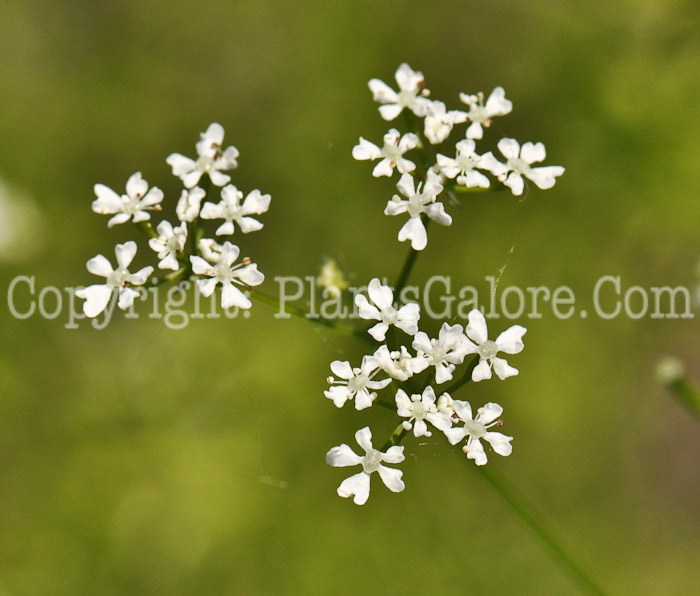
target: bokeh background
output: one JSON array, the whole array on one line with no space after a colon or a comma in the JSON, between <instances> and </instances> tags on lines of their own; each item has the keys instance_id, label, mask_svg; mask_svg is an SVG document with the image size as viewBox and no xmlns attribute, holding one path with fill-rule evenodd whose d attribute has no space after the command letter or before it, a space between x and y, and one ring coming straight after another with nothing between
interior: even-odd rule
<instances>
[{"instance_id":1,"label":"bokeh background","mask_svg":"<svg viewBox=\"0 0 700 596\"><path fill-rule=\"evenodd\" d=\"M350 158L359 135L378 141L386 130L366 85L373 76L391 83L401 61L423 72L434 97L459 108L458 94L504 86L515 111L497 122L490 141L506 136L546 143L549 163L567 167L553 191L536 191L520 202L505 192L464 197L450 228L432 229L411 281L420 284L435 274L451 276L454 289L470 284L487 296L486 276L502 271L501 286L570 286L588 311L595 282L603 275L619 275L624 288L698 284L699 231L700 19L694 0L517 1L239 1L197 3L180 0L77 1L2 0L0 34L0 174L3 186L2 291L0 373L0 596L318 594L579 594L580 588L462 455L439 438L406 441L405 492L395 496L374 480L370 501L360 508L334 494L346 471L325 466L324 453L370 423L377 438L390 434L395 424L389 411L337 409L322 395L331 359L359 360L364 344L296 319L277 320L268 306L256 304L249 319L194 320L182 330L169 330L161 320L115 318L106 329L65 329L67 304L55 320L13 318L8 311L6 292L15 275L35 276L37 290L93 283L84 263L98 252L112 257L114 244L136 236L127 225L107 230L105 219L90 211L96 181L120 190L135 170L164 190L172 208L180 187L164 160L173 151L194 155L194 142L211 121L220 122L241 154L233 182L245 191L258 187L274 197L262 231L240 241L268 278L261 290L276 294L275 276L316 276L325 256L334 257L358 286L375 276L394 279L408 249L395 238L401 222L381 214L394 183L371 178L371 165ZM663 353L681 357L691 375L700 376L699 324L694 319L557 318L545 307L542 319L516 321L528 327L525 352L510 361L522 371L518 378L480 384L455 397L504 405L506 432L515 436L513 456L489 462L533 503L577 561L611 594L693 594L700 588L700 424L656 382L653 368ZM151 263L142 239L138 264ZM495 332L512 323L502 319L489 322Z\"/></svg>"}]
</instances>

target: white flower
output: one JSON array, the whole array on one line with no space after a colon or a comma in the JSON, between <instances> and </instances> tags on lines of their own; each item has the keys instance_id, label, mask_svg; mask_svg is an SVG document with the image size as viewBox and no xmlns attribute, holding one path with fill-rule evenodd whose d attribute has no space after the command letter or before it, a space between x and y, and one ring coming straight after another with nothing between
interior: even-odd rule
<instances>
[{"instance_id":1,"label":"white flower","mask_svg":"<svg viewBox=\"0 0 700 596\"><path fill-rule=\"evenodd\" d=\"M368 426L355 432L355 439L365 452L365 456L358 456L347 444L342 444L329 450L326 456L326 463L335 467L362 465L363 471L344 480L337 489L338 495L344 498L352 496L355 504L362 505L368 500L370 487L370 475L376 471L386 486L392 491L397 493L404 490L405 485L402 479L403 471L383 466L382 462L395 464L404 461L403 446L392 446L384 453L373 448L371 440L372 436Z\"/></svg>"},{"instance_id":2,"label":"white flower","mask_svg":"<svg viewBox=\"0 0 700 596\"><path fill-rule=\"evenodd\" d=\"M378 341L384 341L389 326L394 325L409 335L415 335L418 329L417 323L420 317L419 306L414 303L409 303L396 310L393 305L393 291L387 286L382 286L378 278L373 278L368 285L368 292L372 305L362 293L355 296L355 303L359 310L360 318L381 321L368 330L369 334Z\"/></svg>"},{"instance_id":3,"label":"white flower","mask_svg":"<svg viewBox=\"0 0 700 596\"><path fill-rule=\"evenodd\" d=\"M392 128L384 137L384 143L382 148L361 137L358 145L353 148L352 155L355 160L372 160L383 158L375 167L372 173L373 177L391 176L395 167L401 174L415 170L415 163L407 159L403 158L403 154L417 146L419 141L417 136L412 133L406 133L402 137L398 130Z\"/></svg>"},{"instance_id":4,"label":"white flower","mask_svg":"<svg viewBox=\"0 0 700 596\"><path fill-rule=\"evenodd\" d=\"M178 219L182 222L192 222L199 216L201 203L206 193L201 187L196 187L189 190L186 189L182 191L181 196L176 207L176 212Z\"/></svg>"},{"instance_id":5,"label":"white flower","mask_svg":"<svg viewBox=\"0 0 700 596\"><path fill-rule=\"evenodd\" d=\"M460 100L469 106L468 118L472 123L468 128L466 133L467 139L482 139L483 135L483 127L491 126L491 117L505 115L511 112L512 108L512 102L506 99L504 89L499 86L494 89L484 105L484 96L481 92L476 95L468 95L460 92Z\"/></svg>"},{"instance_id":6,"label":"white flower","mask_svg":"<svg viewBox=\"0 0 700 596\"><path fill-rule=\"evenodd\" d=\"M554 186L556 177L562 175L565 170L560 166L531 167L531 164L545 160L546 154L544 144L539 142L534 144L530 142L523 143L522 149L516 139L504 138L499 141L498 146L499 151L508 159L506 165L495 159L490 151L481 157L481 167L489 170L495 175L507 186L512 190L513 195L520 196L524 188L523 175L541 189L548 189Z\"/></svg>"},{"instance_id":7,"label":"white flower","mask_svg":"<svg viewBox=\"0 0 700 596\"><path fill-rule=\"evenodd\" d=\"M467 352L467 339L464 335L462 326L458 324L451 327L448 323L443 323L439 333L438 339L430 339L425 332L417 332L412 345L420 358L424 358L430 366L434 366L436 370L435 375L436 382L440 384L452 379L455 366L462 363Z\"/></svg>"},{"instance_id":8,"label":"white flower","mask_svg":"<svg viewBox=\"0 0 700 596\"><path fill-rule=\"evenodd\" d=\"M414 188L414 178L409 174L403 174L397 185L398 190L409 199L403 201L398 195L394 195L393 199L388 202L384 212L387 215L397 215L408 212L409 219L399 232L398 237L399 241L411 240L411 245L414 250L423 250L427 244L427 233L420 215L424 213L429 217L441 225L449 226L452 222L451 217L445 212L442 203L436 202L436 197L443 189L441 182L441 176L431 170L425 183L417 189Z\"/></svg>"},{"instance_id":9,"label":"white flower","mask_svg":"<svg viewBox=\"0 0 700 596\"><path fill-rule=\"evenodd\" d=\"M452 424L450 417L445 413L438 412L435 402L436 398L434 390L431 386L427 386L422 393L409 396L400 388L397 392L395 398L398 416L410 419L402 423L406 431L413 429L414 437L427 436L432 436L431 432L427 429L426 420L443 432L451 428Z\"/></svg>"},{"instance_id":10,"label":"white flower","mask_svg":"<svg viewBox=\"0 0 700 596\"><path fill-rule=\"evenodd\" d=\"M150 238L149 245L151 249L158 253L159 262L158 267L161 269L171 269L177 271L179 267L177 258L177 254L183 251L187 235L187 230L186 223L182 223L178 226L174 228L170 222L166 221L162 221L157 228L158 238Z\"/></svg>"},{"instance_id":11,"label":"white flower","mask_svg":"<svg viewBox=\"0 0 700 596\"><path fill-rule=\"evenodd\" d=\"M117 244L115 250L118 268L114 270L109 261L102 255L98 255L87 262L87 268L90 273L107 278L105 284L96 284L76 291L75 295L86 300L83 306L84 314L91 318L98 316L106 307L114 290L118 291L119 295L118 307L124 311L131 306L135 297L139 295L138 290L133 289L132 286L143 285L153 270L152 266L145 267L133 274L127 270L136 253L138 247L134 241L129 241L123 244Z\"/></svg>"},{"instance_id":12,"label":"white flower","mask_svg":"<svg viewBox=\"0 0 700 596\"><path fill-rule=\"evenodd\" d=\"M436 406L437 407L437 411L446 414L451 420L456 417L453 406L454 402L450 394L445 392L438 398Z\"/></svg>"},{"instance_id":13,"label":"white flower","mask_svg":"<svg viewBox=\"0 0 700 596\"><path fill-rule=\"evenodd\" d=\"M444 103L440 101L433 101L428 103L426 113L424 125L424 131L425 135L432 144L438 144L444 141L449 135L453 128L454 124L467 121L467 115L465 112L454 110L448 112Z\"/></svg>"},{"instance_id":14,"label":"white flower","mask_svg":"<svg viewBox=\"0 0 700 596\"><path fill-rule=\"evenodd\" d=\"M206 173L214 185L223 186L230 181L230 177L219 170L229 170L237 167L238 150L233 145L222 151L224 132L223 127L217 123L211 123L206 132L201 134L201 140L197 142L196 149L198 156L196 161L177 153L172 154L165 160L172 168L173 174L181 179L186 188L191 188L197 185L202 175Z\"/></svg>"},{"instance_id":15,"label":"white flower","mask_svg":"<svg viewBox=\"0 0 700 596\"><path fill-rule=\"evenodd\" d=\"M421 372L429 366L428 360L411 355L405 346L401 346L399 351L390 351L386 345L381 345L375 352L373 356L376 360L380 368L393 378L403 382L412 376Z\"/></svg>"},{"instance_id":16,"label":"white flower","mask_svg":"<svg viewBox=\"0 0 700 596\"><path fill-rule=\"evenodd\" d=\"M460 420L464 422L464 426L457 426L444 431L450 443L454 445L468 435L468 439L463 449L469 459L475 460L476 465L480 466L487 463L487 457L480 439L486 440L497 454L508 457L512 452L512 446L510 442L514 438L498 432L487 431L494 425L500 426L499 418L503 411L502 407L495 403L488 403L477 411L477 416L473 418L470 403L465 401L455 400L453 404L454 410Z\"/></svg>"},{"instance_id":17,"label":"white flower","mask_svg":"<svg viewBox=\"0 0 700 596\"><path fill-rule=\"evenodd\" d=\"M240 250L238 246L225 242L221 250L221 255L216 263L211 264L201 257L197 256L190 256L193 272L198 275L208 276L210 279L197 279L197 285L201 294L206 297L210 296L214 291L217 284L222 284L222 297L221 304L222 308L237 306L244 309L250 308L252 303L240 290L232 284L236 283L242 285L255 286L261 284L264 280L264 275L257 270L257 265L250 263L248 259L244 259L243 263L233 266L234 261L238 258Z\"/></svg>"},{"instance_id":18,"label":"white flower","mask_svg":"<svg viewBox=\"0 0 700 596\"><path fill-rule=\"evenodd\" d=\"M389 121L395 119L405 107L418 116L424 116L428 100L418 95L426 95L425 84L422 73L414 71L404 62L394 74L399 87L398 93L380 80L375 78L369 81L369 87L373 94L374 100L385 105L378 107L382 118Z\"/></svg>"},{"instance_id":19,"label":"white flower","mask_svg":"<svg viewBox=\"0 0 700 596\"><path fill-rule=\"evenodd\" d=\"M475 187L486 188L490 187L490 181L485 175L475 169L480 167L480 163L481 157L475 153L475 142L470 139L464 139L456 144L457 153L454 159L449 158L441 154L437 154L437 162L440 168L441 173L452 180L456 177L456 182L461 185L471 188Z\"/></svg>"},{"instance_id":20,"label":"white flower","mask_svg":"<svg viewBox=\"0 0 700 596\"><path fill-rule=\"evenodd\" d=\"M153 210L163 200L163 192L155 186L149 190L147 182L142 179L141 173L137 172L128 179L126 186L126 194L121 196L103 184L96 184L93 189L98 198L92 202L92 211L101 214L117 214L108 221L108 227L123 223L133 218L134 223L149 220L150 216L149 210Z\"/></svg>"},{"instance_id":21,"label":"white flower","mask_svg":"<svg viewBox=\"0 0 700 596\"><path fill-rule=\"evenodd\" d=\"M229 235L234 233L234 221L237 223L243 233L247 233L260 230L263 226L261 222L249 216L265 213L269 208L271 197L267 194L263 196L257 188L248 194L242 204L240 202L244 194L232 185L226 185L221 192L222 199L217 205L207 201L201 209L201 219L224 219L225 221L216 231L216 235Z\"/></svg>"},{"instance_id":22,"label":"white flower","mask_svg":"<svg viewBox=\"0 0 700 596\"><path fill-rule=\"evenodd\" d=\"M371 356L365 355L359 368L352 368L348 361L333 361L330 366L333 374L343 380L337 381L332 377L327 378L331 388L323 392L327 398L331 399L336 407L342 407L347 400L355 398L355 409L361 410L371 406L377 396L376 390L382 389L390 383L392 379L384 379L380 381L371 380L379 370L377 361Z\"/></svg>"},{"instance_id":23,"label":"white flower","mask_svg":"<svg viewBox=\"0 0 700 596\"><path fill-rule=\"evenodd\" d=\"M475 367L472 373L472 380L476 382L491 378L491 366L501 380L518 374L518 370L510 366L504 359L496 357L499 351L508 354L516 354L522 351L523 347L522 337L527 330L519 325L512 326L497 337L495 341L489 340L486 322L484 316L478 309L473 309L468 316L468 324L465 330L467 337L465 354L478 354L480 358L479 364Z\"/></svg>"}]
</instances>

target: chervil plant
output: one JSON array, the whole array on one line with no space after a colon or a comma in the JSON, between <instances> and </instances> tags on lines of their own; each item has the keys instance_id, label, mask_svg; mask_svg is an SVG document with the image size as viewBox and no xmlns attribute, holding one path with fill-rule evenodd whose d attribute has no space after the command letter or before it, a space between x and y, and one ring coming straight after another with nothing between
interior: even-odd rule
<instances>
[{"instance_id":1,"label":"chervil plant","mask_svg":"<svg viewBox=\"0 0 700 596\"><path fill-rule=\"evenodd\" d=\"M244 292L251 286L256 286L264 282L264 276L247 257L236 263L240 254L240 247L227 238L260 230L264 224L252 216L258 216L269 210L270 196L256 189L245 195L230 183L232 177L222 172L237 168L238 150L233 146L223 149L224 130L218 123L212 123L196 145L197 159L191 159L175 152L166 159L174 174L183 181L184 188L175 207L177 226L163 218L154 229L152 217L161 212L164 194L158 187L150 187L139 172L134 174L126 182L126 194L121 195L102 184L96 184L94 188L97 197L91 207L96 213L112 215L108 222L109 228L131 221L150 237L148 245L157 257L157 269L172 271L161 277L151 277L155 269L149 265L132 274L127 270L137 251L137 243L132 240L116 246L117 270L113 268L104 256L98 255L88 261L87 268L92 273L106 278L106 284L95 284L75 292L77 296L86 300L82 308L88 317L96 317L106 308L112 298L118 298L119 309L127 310L149 278L152 284L194 280L202 295L211 296L217 285L221 286L221 308L239 307L247 310L252 304ZM204 220L223 220L211 237L205 237ZM217 202L201 202L209 195Z\"/></svg>"},{"instance_id":2,"label":"chervil plant","mask_svg":"<svg viewBox=\"0 0 700 596\"><path fill-rule=\"evenodd\" d=\"M368 454L364 457L356 456L345 443L328 451L325 461L332 466L363 465L363 472L344 481L337 490L341 497L354 497L355 504L364 504L368 500L371 472L376 471L393 492L400 492L406 487L399 472L380 466L380 462L401 463L404 453L396 450L410 431L417 438L439 431L452 446L457 444L478 467L488 463L487 447L500 456L512 454L512 438L493 429L501 427L503 407L489 402L474 411L469 401L454 398L467 383L490 380L494 373L501 381L519 374L501 355L517 355L523 348L524 327L516 324L490 340L484 315L478 310L471 310L465 325L443 321L436 338L419 329L420 311L418 304L396 304L394 299L407 282L418 253L427 248L429 221L450 227L452 219L444 207L448 194L508 189L516 196L522 195L528 181L541 189L551 188L565 169L559 166L532 166L546 159L544 144L503 138L496 144L505 161L500 161L490 152L481 153L477 145L494 118L508 115L513 109L501 86L493 90L484 102L484 94L459 94L467 110L449 110L444 102L431 99L422 74L402 63L395 75L398 91L376 78L368 82L382 119L393 122L403 113L408 130L394 126L385 134L381 146L361 137L351 153L356 160L377 161L372 176L399 176L396 194L386 202L385 215L407 217L398 233L398 241L410 241L411 251L393 289L375 277L367 285L368 296L357 295L354 300L360 317L374 323L367 331L375 345L354 366L348 361L333 360L325 396L340 408L353 399L356 410L363 410L377 404L396 412L397 424L380 450L371 446L369 427L358 431L356 439Z\"/></svg>"}]
</instances>

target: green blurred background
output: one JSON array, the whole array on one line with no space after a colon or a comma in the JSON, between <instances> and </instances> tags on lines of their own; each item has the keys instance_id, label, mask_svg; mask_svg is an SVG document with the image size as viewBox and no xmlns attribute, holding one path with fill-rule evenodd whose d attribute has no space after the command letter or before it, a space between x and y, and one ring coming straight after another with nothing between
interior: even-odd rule
<instances>
[{"instance_id":1,"label":"green blurred background","mask_svg":"<svg viewBox=\"0 0 700 596\"><path fill-rule=\"evenodd\" d=\"M620 275L624 287L698 284L700 156L700 18L695 0L531 1L251 1L193 3L179 0L79 1L2 0L0 35L0 174L21 214L5 218L18 237L3 257L0 371L0 596L312 594L578 594L579 589L460 452L438 438L406 441L405 492L395 496L374 480L369 504L359 508L334 494L346 471L325 466L324 454L369 422L378 438L394 429L390 411L337 409L322 395L331 359L358 360L365 346L299 320L276 320L266 305L255 305L250 319L194 321L177 332L157 320L116 318L106 330L65 329L65 314L54 320L11 318L4 294L15 275L35 275L37 287L93 284L84 262L134 235L128 225L110 229L89 209L96 181L121 191L133 171L164 190L172 205L180 187L164 160L173 150L192 156L197 135L217 120L241 154L233 182L246 191L258 188L273 195L264 230L240 241L268 278L261 290L275 294L274 275L316 276L324 256L333 256L358 285L376 276L394 279L408 248L395 240L400 220L382 215L393 182L371 178L371 165L350 158L359 135L378 142L386 130L366 85L373 76L389 82L401 61L424 73L433 96L459 108L458 94L504 86L515 107L492 134L546 142L549 163L567 167L553 191L535 191L522 203L505 192L463 198L451 228L430 229L430 241L413 274L417 284L438 273L487 293L486 275L495 275L508 259L502 286L569 285L589 311L593 286L601 275ZM700 376L699 328L696 320L558 319L545 309L542 320L524 320L526 350L510 360L522 374L505 382L482 383L458 397L505 406L505 432L514 436L514 455L489 461L535 505L574 556L610 594L695 594L700 588L700 425L653 378L661 354L679 355L693 375ZM153 259L142 240L138 259ZM493 332L512 323L491 320Z\"/></svg>"}]
</instances>

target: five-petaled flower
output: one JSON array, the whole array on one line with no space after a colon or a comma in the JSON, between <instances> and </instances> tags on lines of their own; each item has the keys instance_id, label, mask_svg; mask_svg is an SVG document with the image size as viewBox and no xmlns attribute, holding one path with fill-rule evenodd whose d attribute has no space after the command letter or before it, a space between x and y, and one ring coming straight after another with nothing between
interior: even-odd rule
<instances>
[{"instance_id":1,"label":"five-petaled flower","mask_svg":"<svg viewBox=\"0 0 700 596\"><path fill-rule=\"evenodd\" d=\"M429 366L435 366L435 382L440 384L452 379L455 366L463 362L468 349L467 339L464 335L462 326L458 324L451 326L447 323L443 323L437 339L430 339L426 333L421 331L416 334L413 341L413 348L417 350L418 357L425 360Z\"/></svg>"},{"instance_id":2,"label":"five-petaled flower","mask_svg":"<svg viewBox=\"0 0 700 596\"><path fill-rule=\"evenodd\" d=\"M491 117L505 115L511 112L512 108L512 102L506 99L504 89L499 86L494 89L484 105L484 96L481 92L476 95L471 95L460 93L460 99L463 103L467 104L470 108L467 114L468 118L471 123L467 130L466 135L468 139L482 139L483 135L483 127L491 126Z\"/></svg>"},{"instance_id":3,"label":"five-petaled flower","mask_svg":"<svg viewBox=\"0 0 700 596\"><path fill-rule=\"evenodd\" d=\"M332 377L328 377L328 382L331 387L324 391L324 395L340 408L350 399L355 399L355 409L361 410L371 406L377 395L376 390L382 389L390 383L392 379L385 379L378 381L371 380L379 369L376 359L371 356L364 355L360 368L352 368L348 361L333 361L330 366L333 374L342 380L337 381Z\"/></svg>"},{"instance_id":4,"label":"five-petaled flower","mask_svg":"<svg viewBox=\"0 0 700 596\"><path fill-rule=\"evenodd\" d=\"M198 256L190 256L193 272L198 275L207 277L210 279L197 279L197 285L201 294L207 297L213 293L217 284L221 284L222 288L221 307L226 308L236 306L248 310L252 305L251 301L237 288L233 284L256 286L264 282L264 275L257 269L257 265L250 263L248 259L244 259L242 263L234 266L233 264L238 257L240 252L239 247L229 242L225 242L222 247L221 254L216 263L212 264Z\"/></svg>"},{"instance_id":5,"label":"five-petaled flower","mask_svg":"<svg viewBox=\"0 0 700 596\"><path fill-rule=\"evenodd\" d=\"M489 443L497 454L508 457L512 452L512 446L510 442L514 438L497 432L487 430L495 425L500 426L499 418L503 411L502 407L495 403L488 403L477 410L477 415L473 418L471 405L467 401L454 400L452 405L455 412L464 425L453 427L444 431L449 441L453 445L468 437L467 443L461 448L467 455L468 459L473 459L478 467L487 463L487 457L480 440L483 439Z\"/></svg>"},{"instance_id":6,"label":"five-petaled flower","mask_svg":"<svg viewBox=\"0 0 700 596\"><path fill-rule=\"evenodd\" d=\"M149 211L156 209L163 198L163 192L155 186L149 190L147 182L143 179L141 173L137 172L130 177L126 184L126 194L121 196L103 184L96 184L93 189L97 197L92 204L92 211L101 214L115 214L108 222L108 227L127 222L131 218L136 223L149 220L151 216Z\"/></svg>"},{"instance_id":7,"label":"five-petaled flower","mask_svg":"<svg viewBox=\"0 0 700 596\"><path fill-rule=\"evenodd\" d=\"M403 471L381 465L384 462L394 464L404 461L403 446L392 446L384 453L372 447L372 435L368 426L355 432L355 439L365 452L365 456L358 456L347 444L342 444L329 450L326 456L326 463L335 467L344 467L358 465L362 466L362 471L344 480L337 489L338 495L345 498L352 496L355 504L362 505L368 500L370 488L370 475L376 471L385 485L392 491L397 493L404 490L405 485L402 479Z\"/></svg>"},{"instance_id":8,"label":"five-petaled flower","mask_svg":"<svg viewBox=\"0 0 700 596\"><path fill-rule=\"evenodd\" d=\"M426 112L424 124L424 131L425 135L432 144L438 144L444 141L452 131L454 124L466 122L467 117L467 113L457 110L447 111L444 102L440 101L431 101L426 106Z\"/></svg>"},{"instance_id":9,"label":"five-petaled flower","mask_svg":"<svg viewBox=\"0 0 700 596\"><path fill-rule=\"evenodd\" d=\"M471 188L478 187L487 189L490 185L490 180L475 168L484 167L480 165L481 156L477 155L475 151L475 142L470 139L464 139L456 144L457 153L454 159L449 158L441 154L437 154L437 162L441 173L448 178L453 179L456 177L456 182L461 185Z\"/></svg>"},{"instance_id":10,"label":"five-petaled flower","mask_svg":"<svg viewBox=\"0 0 700 596\"><path fill-rule=\"evenodd\" d=\"M134 289L133 286L143 285L154 269L150 266L145 267L135 273L129 273L128 268L138 250L135 241L129 241L122 244L116 244L115 252L118 265L117 269L113 269L108 259L101 254L94 257L87 262L87 268L90 273L107 278L105 284L95 284L76 291L75 295L87 301L83 305L84 314L91 318L98 316L106 307L114 291L118 291L119 296L118 305L120 309L125 310L131 306L135 297L139 295L139 291Z\"/></svg>"},{"instance_id":11,"label":"five-petaled flower","mask_svg":"<svg viewBox=\"0 0 700 596\"><path fill-rule=\"evenodd\" d=\"M201 203L202 199L205 197L206 193L201 187L195 187L189 190L184 189L178 202L176 208L176 212L178 219L182 222L192 222L199 216Z\"/></svg>"},{"instance_id":12,"label":"five-petaled flower","mask_svg":"<svg viewBox=\"0 0 700 596\"><path fill-rule=\"evenodd\" d=\"M398 234L399 241L411 240L411 247L416 251L425 249L427 242L427 231L421 219L423 213L441 225L449 226L452 222L450 215L445 212L443 204L436 201L436 197L443 189L441 182L441 176L431 170L424 184L419 184L417 189L414 185L414 180L412 174L403 174L397 185L398 190L408 199L403 201L397 194L388 202L384 212L387 215L398 215L404 213L409 213L409 219L400 230Z\"/></svg>"},{"instance_id":13,"label":"five-petaled flower","mask_svg":"<svg viewBox=\"0 0 700 596\"><path fill-rule=\"evenodd\" d=\"M534 163L545 160L546 154L544 145L540 142L534 144L530 142L523 143L522 148L515 139L505 138L498 141L498 149L507 160L506 164L499 162L490 151L481 157L481 167L490 171L504 184L510 188L514 196L520 196L524 188L523 176L535 183L540 189L549 189L553 187L557 177L563 174L565 170L560 166L530 167Z\"/></svg>"},{"instance_id":14,"label":"five-petaled flower","mask_svg":"<svg viewBox=\"0 0 700 596\"><path fill-rule=\"evenodd\" d=\"M225 221L216 231L216 235L230 235L234 233L234 221L237 223L243 233L247 233L260 230L264 225L249 215L259 215L266 212L269 208L271 197L267 194L263 195L259 190L255 189L248 194L242 204L243 193L232 185L227 185L221 191L221 200L217 205L207 201L202 208L200 216L203 219L224 219Z\"/></svg>"},{"instance_id":15,"label":"five-petaled flower","mask_svg":"<svg viewBox=\"0 0 700 596\"><path fill-rule=\"evenodd\" d=\"M424 78L421 72L413 71L408 64L404 63L399 66L395 74L395 78L399 88L398 93L379 79L374 78L369 81L369 87L373 94L374 100L382 104L379 108L382 118L388 121L394 120L406 107L418 116L425 116L428 101L424 96L426 94Z\"/></svg>"},{"instance_id":16,"label":"five-petaled flower","mask_svg":"<svg viewBox=\"0 0 700 596\"><path fill-rule=\"evenodd\" d=\"M367 331L376 341L384 341L389 326L394 325L409 335L415 335L418 330L417 323L420 317L419 306L414 303L407 304L396 310L393 305L393 293L390 287L382 285L377 277L370 281L368 288L369 299L373 304L362 294L356 294L355 303L359 310L360 318L381 321Z\"/></svg>"},{"instance_id":17,"label":"five-petaled flower","mask_svg":"<svg viewBox=\"0 0 700 596\"><path fill-rule=\"evenodd\" d=\"M495 341L488 339L487 327L484 315L477 309L473 309L468 315L468 324L465 330L467 338L465 345L465 354L478 354L480 360L472 373L472 380L476 382L491 378L491 367L501 380L518 374L518 370L510 366L505 359L496 357L498 352L503 352L507 354L516 354L522 351L523 347L522 336L526 333L527 329L519 325L512 326L500 334Z\"/></svg>"},{"instance_id":18,"label":"five-petaled flower","mask_svg":"<svg viewBox=\"0 0 700 596\"><path fill-rule=\"evenodd\" d=\"M414 394L409 397L402 389L397 390L395 398L398 416L410 419L402 423L403 427L408 431L412 429L415 437L425 436L429 438L432 434L427 427L426 420L440 430L444 432L451 428L452 422L448 414L437 410L436 403L436 396L434 390L431 386L427 386L421 394Z\"/></svg>"},{"instance_id":19,"label":"five-petaled flower","mask_svg":"<svg viewBox=\"0 0 700 596\"><path fill-rule=\"evenodd\" d=\"M172 154L165 160L172 168L173 174L181 179L186 188L191 188L197 185L202 175L207 174L212 183L217 186L223 186L231 180L230 176L223 174L220 170L230 170L237 167L238 151L233 145L222 151L224 128L218 123L211 123L206 132L201 134L201 139L195 144L198 157L196 161L177 153Z\"/></svg>"},{"instance_id":20,"label":"five-petaled flower","mask_svg":"<svg viewBox=\"0 0 700 596\"><path fill-rule=\"evenodd\" d=\"M392 128L384 137L382 148L371 142L361 137L359 143L353 148L352 155L355 160L374 160L382 158L380 162L375 166L372 173L373 177L391 176L395 167L402 174L415 170L415 163L403 157L403 154L417 146L419 142L418 137L412 133L406 133L402 137L398 130Z\"/></svg>"},{"instance_id":21,"label":"five-petaled flower","mask_svg":"<svg viewBox=\"0 0 700 596\"><path fill-rule=\"evenodd\" d=\"M177 258L178 254L183 251L187 235L187 227L185 222L181 223L178 227L173 227L171 223L167 221L162 221L157 228L158 237L149 239L149 245L151 249L158 253L159 262L158 267L161 269L167 269L178 270L179 266Z\"/></svg>"}]
</instances>

